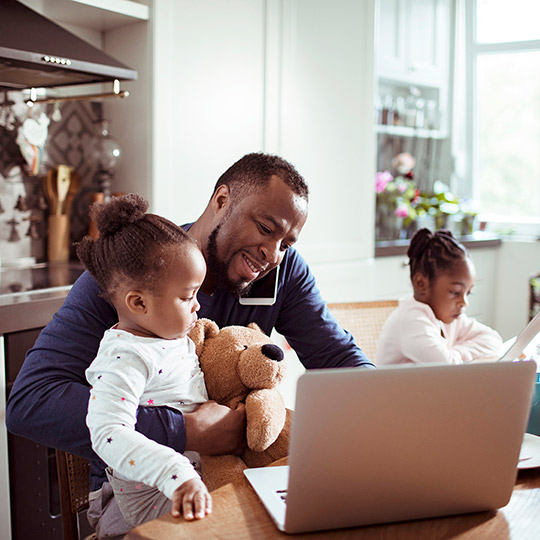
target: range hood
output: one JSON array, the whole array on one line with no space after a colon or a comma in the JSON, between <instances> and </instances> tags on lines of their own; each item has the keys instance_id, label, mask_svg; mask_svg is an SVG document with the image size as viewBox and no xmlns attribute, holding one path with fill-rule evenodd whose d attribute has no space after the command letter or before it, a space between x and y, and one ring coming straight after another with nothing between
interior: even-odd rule
<instances>
[{"instance_id":1,"label":"range hood","mask_svg":"<svg viewBox=\"0 0 540 540\"><path fill-rule=\"evenodd\" d=\"M30 8L15 0L0 0L0 88L18 90L35 87L55 87L73 85L137 79L138 73Z\"/></svg>"}]
</instances>

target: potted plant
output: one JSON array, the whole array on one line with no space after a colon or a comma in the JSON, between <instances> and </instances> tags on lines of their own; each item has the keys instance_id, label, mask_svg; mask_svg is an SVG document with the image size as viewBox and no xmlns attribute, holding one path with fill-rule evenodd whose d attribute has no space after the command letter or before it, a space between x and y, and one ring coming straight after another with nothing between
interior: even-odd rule
<instances>
[{"instance_id":1,"label":"potted plant","mask_svg":"<svg viewBox=\"0 0 540 540\"><path fill-rule=\"evenodd\" d=\"M414 182L412 169L415 163L414 157L407 153L401 153L396 156L392 163L395 175L388 170L377 172L375 186L376 196L376 240L391 240L409 236L414 231L417 218L416 206L419 200L419 193Z\"/></svg>"}]
</instances>

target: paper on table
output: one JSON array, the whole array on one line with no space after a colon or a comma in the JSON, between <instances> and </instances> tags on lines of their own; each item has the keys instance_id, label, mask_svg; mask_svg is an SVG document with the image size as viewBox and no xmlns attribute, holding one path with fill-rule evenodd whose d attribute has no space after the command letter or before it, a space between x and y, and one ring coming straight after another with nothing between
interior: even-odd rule
<instances>
[{"instance_id":1,"label":"paper on table","mask_svg":"<svg viewBox=\"0 0 540 540\"><path fill-rule=\"evenodd\" d=\"M520 453L518 465L518 469L523 469L540 467L540 437L529 433L525 433Z\"/></svg>"}]
</instances>

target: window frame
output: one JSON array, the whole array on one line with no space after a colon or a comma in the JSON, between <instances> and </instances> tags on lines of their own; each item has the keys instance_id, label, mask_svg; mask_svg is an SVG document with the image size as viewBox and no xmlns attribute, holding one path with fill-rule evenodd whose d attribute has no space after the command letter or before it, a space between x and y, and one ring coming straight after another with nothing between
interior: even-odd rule
<instances>
[{"instance_id":1,"label":"window frame","mask_svg":"<svg viewBox=\"0 0 540 540\"><path fill-rule=\"evenodd\" d=\"M477 58L483 54L504 53L531 52L540 51L540 39L534 40L487 43L480 43L476 42L477 14L477 0L462 0L464 9L465 59L465 83L466 87L465 120L465 148L468 158L465 170L465 179L472 179L467 182L461 182L460 189L463 196L478 200L478 186L475 180L478 176L477 141L478 129L476 113L477 109ZM497 214L490 214L483 212L479 214L479 220L486 223L488 228L494 230L512 230L516 233L529 236L540 235L540 216L519 218Z\"/></svg>"}]
</instances>

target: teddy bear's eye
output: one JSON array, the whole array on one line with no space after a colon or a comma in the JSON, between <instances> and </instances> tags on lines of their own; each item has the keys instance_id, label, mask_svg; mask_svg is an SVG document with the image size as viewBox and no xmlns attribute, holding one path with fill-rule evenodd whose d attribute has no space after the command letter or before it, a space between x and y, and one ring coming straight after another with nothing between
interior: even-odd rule
<instances>
[{"instance_id":1,"label":"teddy bear's eye","mask_svg":"<svg viewBox=\"0 0 540 540\"><path fill-rule=\"evenodd\" d=\"M244 350L245 350L249 347L247 345L244 345Z\"/></svg>"}]
</instances>

